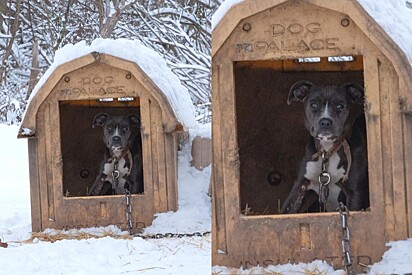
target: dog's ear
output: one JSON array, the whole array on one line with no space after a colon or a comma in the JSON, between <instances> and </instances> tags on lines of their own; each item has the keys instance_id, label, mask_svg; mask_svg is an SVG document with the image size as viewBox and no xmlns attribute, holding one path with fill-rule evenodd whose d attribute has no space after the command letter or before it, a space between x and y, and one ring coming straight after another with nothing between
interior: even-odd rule
<instances>
[{"instance_id":1,"label":"dog's ear","mask_svg":"<svg viewBox=\"0 0 412 275\"><path fill-rule=\"evenodd\" d=\"M310 90L314 85L313 83L305 80L301 81L299 81L292 85L288 95L287 104L290 105L292 101L298 101L303 102L304 99L307 95Z\"/></svg>"},{"instance_id":2,"label":"dog's ear","mask_svg":"<svg viewBox=\"0 0 412 275\"><path fill-rule=\"evenodd\" d=\"M362 86L358 84L354 83L347 83L342 85L343 89L344 89L349 97L352 101L352 102L357 103L361 105L363 105L364 101L364 90Z\"/></svg>"},{"instance_id":3,"label":"dog's ear","mask_svg":"<svg viewBox=\"0 0 412 275\"><path fill-rule=\"evenodd\" d=\"M109 114L103 113L99 113L101 114L97 114L94 118L92 126L94 129L97 126L103 126L105 123L107 119L108 115Z\"/></svg>"},{"instance_id":4,"label":"dog's ear","mask_svg":"<svg viewBox=\"0 0 412 275\"><path fill-rule=\"evenodd\" d=\"M129 120L132 127L140 128L140 118L138 116L134 115L129 115L128 118L129 116Z\"/></svg>"}]
</instances>

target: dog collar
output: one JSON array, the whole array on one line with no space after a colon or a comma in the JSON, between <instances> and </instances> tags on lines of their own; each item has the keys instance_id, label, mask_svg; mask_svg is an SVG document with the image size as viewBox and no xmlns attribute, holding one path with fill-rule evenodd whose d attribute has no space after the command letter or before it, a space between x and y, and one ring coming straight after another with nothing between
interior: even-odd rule
<instances>
[{"instance_id":1,"label":"dog collar","mask_svg":"<svg viewBox=\"0 0 412 275\"><path fill-rule=\"evenodd\" d=\"M328 161L331 156L335 153L338 152L343 146L344 153L348 162L348 166L345 174L343 179L343 183L347 181L352 162L350 147L346 139L344 139L340 142L337 142L329 151L325 152L324 150L317 148L319 150L314 154L312 156L312 160L317 160L321 157L324 152L326 161Z\"/></svg>"},{"instance_id":2,"label":"dog collar","mask_svg":"<svg viewBox=\"0 0 412 275\"><path fill-rule=\"evenodd\" d=\"M127 153L131 151L130 150L126 148L122 149L120 154L119 156L115 156L113 150L110 150L110 153L111 157L107 160L110 162L111 162L115 159L120 160L118 159L122 159L126 154L129 154Z\"/></svg>"}]
</instances>

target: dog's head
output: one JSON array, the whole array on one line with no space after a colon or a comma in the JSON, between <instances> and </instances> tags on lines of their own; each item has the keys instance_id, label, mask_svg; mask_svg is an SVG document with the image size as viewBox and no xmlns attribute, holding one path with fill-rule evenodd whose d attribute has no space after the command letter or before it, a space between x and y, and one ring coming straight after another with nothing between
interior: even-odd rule
<instances>
[{"instance_id":1,"label":"dog's head","mask_svg":"<svg viewBox=\"0 0 412 275\"><path fill-rule=\"evenodd\" d=\"M128 146L128 141L131 134L131 127L140 127L140 121L139 117L135 115L123 116L110 116L105 113L101 113L96 115L93 122L92 127L101 126L104 128L104 134L103 139L107 147L112 150L122 150Z\"/></svg>"},{"instance_id":2,"label":"dog's head","mask_svg":"<svg viewBox=\"0 0 412 275\"><path fill-rule=\"evenodd\" d=\"M351 109L353 104L363 104L364 100L364 91L361 85L353 83L348 83L340 85L316 85L308 81L300 81L291 86L287 101L289 105L293 101L299 101L304 103L305 119L305 126L313 137L321 141L328 141L333 142L344 137L349 134L353 121L351 114Z\"/></svg>"}]
</instances>

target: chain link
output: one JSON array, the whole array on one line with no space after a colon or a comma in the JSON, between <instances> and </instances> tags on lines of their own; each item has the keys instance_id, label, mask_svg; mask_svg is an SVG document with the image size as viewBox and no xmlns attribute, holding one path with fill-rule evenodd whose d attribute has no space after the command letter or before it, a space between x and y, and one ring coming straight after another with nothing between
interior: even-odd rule
<instances>
[{"instance_id":1,"label":"chain link","mask_svg":"<svg viewBox=\"0 0 412 275\"><path fill-rule=\"evenodd\" d=\"M187 233L170 233L146 234L136 234L132 236L135 237L139 237L143 239L155 239L170 238L174 238L193 237L203 237L212 233L209 231L205 232L201 232Z\"/></svg>"},{"instance_id":2,"label":"chain link","mask_svg":"<svg viewBox=\"0 0 412 275\"><path fill-rule=\"evenodd\" d=\"M118 169L118 160L116 156L114 158L113 156L114 169L113 167L112 177L113 179L112 188L114 195L116 192L116 190L118 186L119 181L118 181L120 174L119 170Z\"/></svg>"},{"instance_id":3,"label":"chain link","mask_svg":"<svg viewBox=\"0 0 412 275\"><path fill-rule=\"evenodd\" d=\"M347 207L341 202L339 204L338 210L341 217L342 231L342 237L341 235L342 242L343 262L345 270L346 271L348 275L354 275L356 274L354 270L354 268L352 264L350 248L350 233L348 225L347 219L349 215L349 211Z\"/></svg>"},{"instance_id":4,"label":"chain link","mask_svg":"<svg viewBox=\"0 0 412 275\"><path fill-rule=\"evenodd\" d=\"M331 180L331 177L327 170L327 166L329 159L330 158L326 157L326 153L324 150L321 154L322 166L321 172L318 178L319 186L319 198L320 212L326 212L326 204L328 199L329 193L329 188L328 186Z\"/></svg>"},{"instance_id":5,"label":"chain link","mask_svg":"<svg viewBox=\"0 0 412 275\"><path fill-rule=\"evenodd\" d=\"M130 235L133 235L133 229L132 214L131 199L131 195L130 191L126 188L125 187L125 192L126 210L126 217L128 230Z\"/></svg>"}]
</instances>

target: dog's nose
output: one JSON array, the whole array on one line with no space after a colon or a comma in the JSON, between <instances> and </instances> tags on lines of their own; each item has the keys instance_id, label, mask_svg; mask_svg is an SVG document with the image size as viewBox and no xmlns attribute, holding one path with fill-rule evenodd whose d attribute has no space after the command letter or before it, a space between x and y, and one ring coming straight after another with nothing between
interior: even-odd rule
<instances>
[{"instance_id":1,"label":"dog's nose","mask_svg":"<svg viewBox=\"0 0 412 275\"><path fill-rule=\"evenodd\" d=\"M322 118L319 122L321 128L328 128L332 127L332 120L328 118Z\"/></svg>"},{"instance_id":2,"label":"dog's nose","mask_svg":"<svg viewBox=\"0 0 412 275\"><path fill-rule=\"evenodd\" d=\"M120 142L121 140L119 136L114 136L112 139L113 142Z\"/></svg>"}]
</instances>

